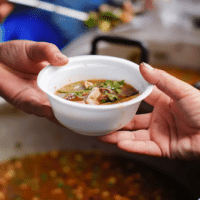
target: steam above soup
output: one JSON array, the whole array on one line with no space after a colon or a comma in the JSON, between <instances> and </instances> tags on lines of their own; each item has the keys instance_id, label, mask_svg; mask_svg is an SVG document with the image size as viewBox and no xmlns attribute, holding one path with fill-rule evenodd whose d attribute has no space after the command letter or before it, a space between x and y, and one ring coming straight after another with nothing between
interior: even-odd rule
<instances>
[{"instance_id":1,"label":"steam above soup","mask_svg":"<svg viewBox=\"0 0 200 200\"><path fill-rule=\"evenodd\" d=\"M75 102L85 104L100 105L104 105L116 103L119 103L130 100L138 96L139 92L132 86L128 84L123 80L119 81L111 80L100 80L95 79L93 80L89 80L81 81L69 84L56 91L56 95L64 99Z\"/></svg>"}]
</instances>

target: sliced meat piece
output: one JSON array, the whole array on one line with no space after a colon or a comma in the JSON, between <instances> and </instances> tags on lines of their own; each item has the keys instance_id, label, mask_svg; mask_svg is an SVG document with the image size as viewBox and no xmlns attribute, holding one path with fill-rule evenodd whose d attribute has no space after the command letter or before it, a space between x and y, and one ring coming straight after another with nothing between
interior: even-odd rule
<instances>
[{"instance_id":1,"label":"sliced meat piece","mask_svg":"<svg viewBox=\"0 0 200 200\"><path fill-rule=\"evenodd\" d=\"M85 81L84 84L85 88L89 88L89 87L93 86L93 83L89 82L90 81Z\"/></svg>"},{"instance_id":2,"label":"sliced meat piece","mask_svg":"<svg viewBox=\"0 0 200 200\"><path fill-rule=\"evenodd\" d=\"M81 90L85 89L83 85L78 85L74 87L74 90L78 90L76 91Z\"/></svg>"},{"instance_id":3,"label":"sliced meat piece","mask_svg":"<svg viewBox=\"0 0 200 200\"><path fill-rule=\"evenodd\" d=\"M86 100L86 102L87 104L98 105L99 103L97 99L98 99L98 98L101 94L101 93L98 87L94 87L88 96Z\"/></svg>"},{"instance_id":4,"label":"sliced meat piece","mask_svg":"<svg viewBox=\"0 0 200 200\"><path fill-rule=\"evenodd\" d=\"M100 92L103 93L107 92L113 94L115 92L111 90L112 89L106 88L100 88Z\"/></svg>"},{"instance_id":5,"label":"sliced meat piece","mask_svg":"<svg viewBox=\"0 0 200 200\"><path fill-rule=\"evenodd\" d=\"M105 103L109 101L109 99L107 95L101 93L101 94L98 98L98 102L100 102L100 104L103 103Z\"/></svg>"},{"instance_id":6,"label":"sliced meat piece","mask_svg":"<svg viewBox=\"0 0 200 200\"><path fill-rule=\"evenodd\" d=\"M70 93L66 95L65 99L67 100L71 100L75 98L76 97L74 93Z\"/></svg>"}]
</instances>

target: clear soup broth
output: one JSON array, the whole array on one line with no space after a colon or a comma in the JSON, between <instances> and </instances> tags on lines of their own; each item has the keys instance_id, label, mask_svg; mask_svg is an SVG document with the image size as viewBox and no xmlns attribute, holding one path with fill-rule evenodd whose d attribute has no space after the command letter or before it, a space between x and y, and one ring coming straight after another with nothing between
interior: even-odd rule
<instances>
[{"instance_id":1,"label":"clear soup broth","mask_svg":"<svg viewBox=\"0 0 200 200\"><path fill-rule=\"evenodd\" d=\"M64 99L75 102L84 104L101 105L113 104L131 100L139 95L139 93L134 87L129 84L128 84L123 80L119 81L113 80L106 80L95 79L91 80L86 80L73 83L72 83L61 88L55 92L56 95Z\"/></svg>"}]
</instances>

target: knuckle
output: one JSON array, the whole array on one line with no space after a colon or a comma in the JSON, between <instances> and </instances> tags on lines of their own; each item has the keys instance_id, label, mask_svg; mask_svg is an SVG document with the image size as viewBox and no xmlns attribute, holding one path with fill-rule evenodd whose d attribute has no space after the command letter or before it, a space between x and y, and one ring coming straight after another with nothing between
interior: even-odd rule
<instances>
[{"instance_id":1,"label":"knuckle","mask_svg":"<svg viewBox=\"0 0 200 200\"><path fill-rule=\"evenodd\" d=\"M46 52L48 52L50 48L49 49L49 44L44 42L39 42L37 45L39 46L37 47L41 49L41 51Z\"/></svg>"}]
</instances>

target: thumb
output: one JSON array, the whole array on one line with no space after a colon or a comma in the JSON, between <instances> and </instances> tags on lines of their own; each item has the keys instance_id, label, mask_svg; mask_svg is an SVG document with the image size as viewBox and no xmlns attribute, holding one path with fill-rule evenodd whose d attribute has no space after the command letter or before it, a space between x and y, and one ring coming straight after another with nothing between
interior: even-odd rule
<instances>
[{"instance_id":1,"label":"thumb","mask_svg":"<svg viewBox=\"0 0 200 200\"><path fill-rule=\"evenodd\" d=\"M57 66L61 66L67 64L69 60L65 55L63 55L57 47L56 45L50 43L42 42L37 42L32 45L29 46L31 47L27 50L27 54L30 59L36 62L40 62L45 61L51 64L52 65Z\"/></svg>"},{"instance_id":2,"label":"thumb","mask_svg":"<svg viewBox=\"0 0 200 200\"><path fill-rule=\"evenodd\" d=\"M173 76L162 70L156 69L145 63L141 63L140 66L140 71L145 80L152 84L156 85L157 88L173 99L176 100L186 97L186 96L194 94L194 92L199 91L193 87L185 82L180 80Z\"/></svg>"},{"instance_id":3,"label":"thumb","mask_svg":"<svg viewBox=\"0 0 200 200\"><path fill-rule=\"evenodd\" d=\"M14 8L14 5L8 2L6 1L8 0L1 0L0 5L0 23L3 22L4 19L11 13Z\"/></svg>"}]
</instances>

